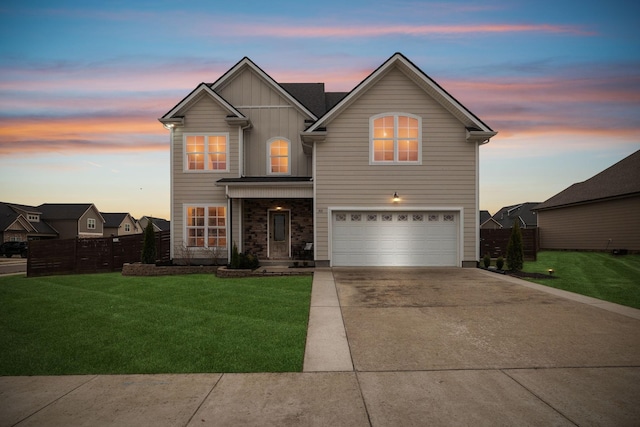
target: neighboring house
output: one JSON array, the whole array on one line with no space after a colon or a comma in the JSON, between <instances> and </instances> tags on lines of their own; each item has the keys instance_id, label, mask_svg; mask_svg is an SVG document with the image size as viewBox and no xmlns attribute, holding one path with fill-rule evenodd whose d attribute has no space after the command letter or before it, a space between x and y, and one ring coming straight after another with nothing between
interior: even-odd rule
<instances>
[{"instance_id":1,"label":"neighboring house","mask_svg":"<svg viewBox=\"0 0 640 427\"><path fill-rule=\"evenodd\" d=\"M104 226L104 237L119 236L137 234L141 232L138 228L137 221L128 213L106 213L102 212L101 214L105 221Z\"/></svg>"},{"instance_id":2,"label":"neighboring house","mask_svg":"<svg viewBox=\"0 0 640 427\"><path fill-rule=\"evenodd\" d=\"M24 241L38 239L49 239L58 237L58 232L41 218L42 213L37 207L8 203L0 202L0 222L1 242L10 241Z\"/></svg>"},{"instance_id":3,"label":"neighboring house","mask_svg":"<svg viewBox=\"0 0 640 427\"><path fill-rule=\"evenodd\" d=\"M36 207L42 213L41 218L57 231L60 239L95 237L103 237L105 220L104 219L95 205L89 203L81 204L59 204L47 203Z\"/></svg>"},{"instance_id":4,"label":"neighboring house","mask_svg":"<svg viewBox=\"0 0 640 427\"><path fill-rule=\"evenodd\" d=\"M500 209L492 218L496 223L500 225L498 228L512 228L515 221L518 221L520 228L534 228L538 226L537 216L536 212L532 210L535 206L539 205L539 202L528 202L514 205L506 206Z\"/></svg>"},{"instance_id":5,"label":"neighboring house","mask_svg":"<svg viewBox=\"0 0 640 427\"><path fill-rule=\"evenodd\" d=\"M162 231L170 231L170 221L160 218L148 216L144 216L138 220L138 227L141 233L144 231L148 223L149 219L151 219L153 226L155 232Z\"/></svg>"},{"instance_id":6,"label":"neighboring house","mask_svg":"<svg viewBox=\"0 0 640 427\"><path fill-rule=\"evenodd\" d=\"M496 133L399 52L392 56L348 93L325 92L323 83L279 84L248 58L242 59L212 84L202 83L159 120L170 131L172 259L185 245L204 258L212 247L229 254L234 242L240 251L254 253L260 260L288 260L299 257L304 248L311 249L317 266L454 266L475 267L479 259L478 148Z\"/></svg>"},{"instance_id":7,"label":"neighboring house","mask_svg":"<svg viewBox=\"0 0 640 427\"><path fill-rule=\"evenodd\" d=\"M501 224L494 220L489 212L485 210L481 210L480 213L480 229L498 229L502 228Z\"/></svg>"},{"instance_id":8,"label":"neighboring house","mask_svg":"<svg viewBox=\"0 0 640 427\"><path fill-rule=\"evenodd\" d=\"M640 251L640 186L640 149L634 153L584 182L576 183L535 207L538 214L538 224L540 231L540 249L591 250L600 250L625 249L633 251Z\"/></svg>"}]
</instances>

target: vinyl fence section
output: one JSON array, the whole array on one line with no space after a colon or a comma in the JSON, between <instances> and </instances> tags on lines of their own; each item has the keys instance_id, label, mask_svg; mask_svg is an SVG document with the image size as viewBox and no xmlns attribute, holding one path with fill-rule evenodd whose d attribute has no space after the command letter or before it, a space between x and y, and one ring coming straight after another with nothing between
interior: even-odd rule
<instances>
[{"instance_id":1,"label":"vinyl fence section","mask_svg":"<svg viewBox=\"0 0 640 427\"><path fill-rule=\"evenodd\" d=\"M143 243L143 234L103 238L84 238L57 240L37 240L29 242L29 254L27 262L27 277L68 274L81 274L120 271L125 263L140 262ZM170 261L170 234L167 230L155 233L157 256L158 261Z\"/></svg>"},{"instance_id":2,"label":"vinyl fence section","mask_svg":"<svg viewBox=\"0 0 640 427\"><path fill-rule=\"evenodd\" d=\"M512 229L480 229L480 255L481 259L488 252L492 258L496 258L501 255L506 257L506 251ZM539 249L539 237L538 228L521 228L524 253L524 259L528 261L535 261L537 258L537 253Z\"/></svg>"}]
</instances>

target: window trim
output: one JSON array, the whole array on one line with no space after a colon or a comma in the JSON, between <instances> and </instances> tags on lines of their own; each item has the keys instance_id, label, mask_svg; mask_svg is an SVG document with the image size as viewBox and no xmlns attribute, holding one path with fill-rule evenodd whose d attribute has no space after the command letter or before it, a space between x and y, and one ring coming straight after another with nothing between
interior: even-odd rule
<instances>
[{"instance_id":1,"label":"window trim","mask_svg":"<svg viewBox=\"0 0 640 427\"><path fill-rule=\"evenodd\" d=\"M228 173L230 170L229 152L230 140L228 132L185 132L182 137L183 167L183 172L190 173ZM212 153L209 149L209 137L217 136L218 137L223 136L226 140L225 148L226 164L226 169L209 169L209 160L205 158L204 169L190 169L189 165L187 147L187 138L191 136L203 136L205 139L205 144L204 155L207 156Z\"/></svg>"},{"instance_id":2,"label":"window trim","mask_svg":"<svg viewBox=\"0 0 640 427\"><path fill-rule=\"evenodd\" d=\"M422 165L422 117L414 114L402 112L386 112L369 117L369 165ZM417 138L418 142L418 161L403 160L403 161L398 160L398 121L399 117L406 117L416 119L418 123L418 134ZM374 121L380 118L392 116L394 120L394 134L393 139L394 159L393 161L375 160L374 137Z\"/></svg>"},{"instance_id":3,"label":"window trim","mask_svg":"<svg viewBox=\"0 0 640 427\"><path fill-rule=\"evenodd\" d=\"M227 204L215 204L185 203L183 206L183 247L190 248L195 250L202 249L208 249L217 248L222 253L226 253L229 247L229 214ZM209 216L208 212L209 208L224 208L225 212L225 223L224 227L215 227L215 228L224 229L225 232L226 246L209 246L209 228L214 228L208 225ZM189 241L188 230L191 228L201 228L196 226L193 227L189 226L188 219L188 212L189 208L202 208L205 210L204 223L203 227L204 231L203 240L204 238L204 246L189 246Z\"/></svg>"},{"instance_id":4,"label":"window trim","mask_svg":"<svg viewBox=\"0 0 640 427\"><path fill-rule=\"evenodd\" d=\"M266 144L266 169L267 175L278 175L282 176L291 175L291 151L292 145L290 140L286 138L282 137L273 137L268 140ZM287 164L287 173L277 172L272 172L271 167L271 163L272 157L270 153L271 149L271 144L277 141L281 141L286 142L288 146ZM274 156L277 157L284 157L282 156Z\"/></svg>"},{"instance_id":5,"label":"window trim","mask_svg":"<svg viewBox=\"0 0 640 427\"><path fill-rule=\"evenodd\" d=\"M87 229L90 230L95 230L97 226L97 222L95 218L87 218Z\"/></svg>"}]
</instances>

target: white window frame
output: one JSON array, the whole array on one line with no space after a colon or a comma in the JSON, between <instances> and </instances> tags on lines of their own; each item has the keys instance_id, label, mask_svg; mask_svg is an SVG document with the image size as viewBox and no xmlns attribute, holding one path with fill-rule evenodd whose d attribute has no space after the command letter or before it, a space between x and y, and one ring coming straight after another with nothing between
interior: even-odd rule
<instances>
[{"instance_id":1,"label":"white window frame","mask_svg":"<svg viewBox=\"0 0 640 427\"><path fill-rule=\"evenodd\" d=\"M226 204L207 204L191 203L184 205L183 214L184 221L183 234L183 243L185 247L198 249L199 248L205 249L214 248L214 247L221 251L221 253L226 253L229 245L229 228L228 208ZM209 208L224 208L225 212L225 227L213 227L209 226ZM225 230L226 246L209 246L209 228L217 228ZM204 226L190 226L188 222L188 213L189 208L200 208L204 209ZM204 233L203 237L204 241L204 246L193 246L189 245L189 235L188 233L189 229L194 229L201 228L204 227Z\"/></svg>"},{"instance_id":2,"label":"white window frame","mask_svg":"<svg viewBox=\"0 0 640 427\"><path fill-rule=\"evenodd\" d=\"M289 139L282 137L275 137L267 140L266 151L267 165L266 167L267 175L283 175L281 176L291 175L291 142ZM279 172L272 172L271 167L271 158L272 160L271 151L271 144L277 141L281 141L286 142L288 147L287 150L287 173ZM275 156L278 157L283 157L281 156Z\"/></svg>"},{"instance_id":3,"label":"white window frame","mask_svg":"<svg viewBox=\"0 0 640 427\"><path fill-rule=\"evenodd\" d=\"M127 223L125 223L124 226L124 231L126 232L130 232L131 230L131 224Z\"/></svg>"},{"instance_id":4,"label":"white window frame","mask_svg":"<svg viewBox=\"0 0 640 427\"><path fill-rule=\"evenodd\" d=\"M87 229L90 230L95 230L96 228L96 219L94 218L87 218Z\"/></svg>"},{"instance_id":5,"label":"white window frame","mask_svg":"<svg viewBox=\"0 0 640 427\"><path fill-rule=\"evenodd\" d=\"M229 133L221 132L209 132L205 133L193 132L183 133L183 171L189 173L225 173L229 172L230 163L229 154L229 148L230 144ZM202 154L205 156L204 169L190 169L189 167L188 154L191 152L187 152L187 138L191 136L204 136L204 151ZM225 153L226 159L225 163L226 169L213 169L209 168L209 162L208 155L212 153L209 149L209 137L221 137L219 136L225 137L226 141L225 148Z\"/></svg>"},{"instance_id":6,"label":"white window frame","mask_svg":"<svg viewBox=\"0 0 640 427\"><path fill-rule=\"evenodd\" d=\"M413 114L401 112L386 112L369 117L369 144L370 152L369 165L422 165L422 117ZM400 116L416 119L418 123L418 134L417 138L418 142L418 146L417 161L401 160L403 161L398 160L398 120ZM392 116L394 120L394 134L392 138L394 147L394 158L392 161L384 160L375 160L374 137L374 123L376 119Z\"/></svg>"}]
</instances>

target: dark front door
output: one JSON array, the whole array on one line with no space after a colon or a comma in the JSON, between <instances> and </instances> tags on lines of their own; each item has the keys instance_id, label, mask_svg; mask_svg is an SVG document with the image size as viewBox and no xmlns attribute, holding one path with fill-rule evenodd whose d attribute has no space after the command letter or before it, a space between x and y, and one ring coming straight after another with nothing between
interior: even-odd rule
<instances>
[{"instance_id":1,"label":"dark front door","mask_svg":"<svg viewBox=\"0 0 640 427\"><path fill-rule=\"evenodd\" d=\"M269 211L269 259L288 259L290 256L290 237L289 233L290 225L290 215L288 211Z\"/></svg>"}]
</instances>

